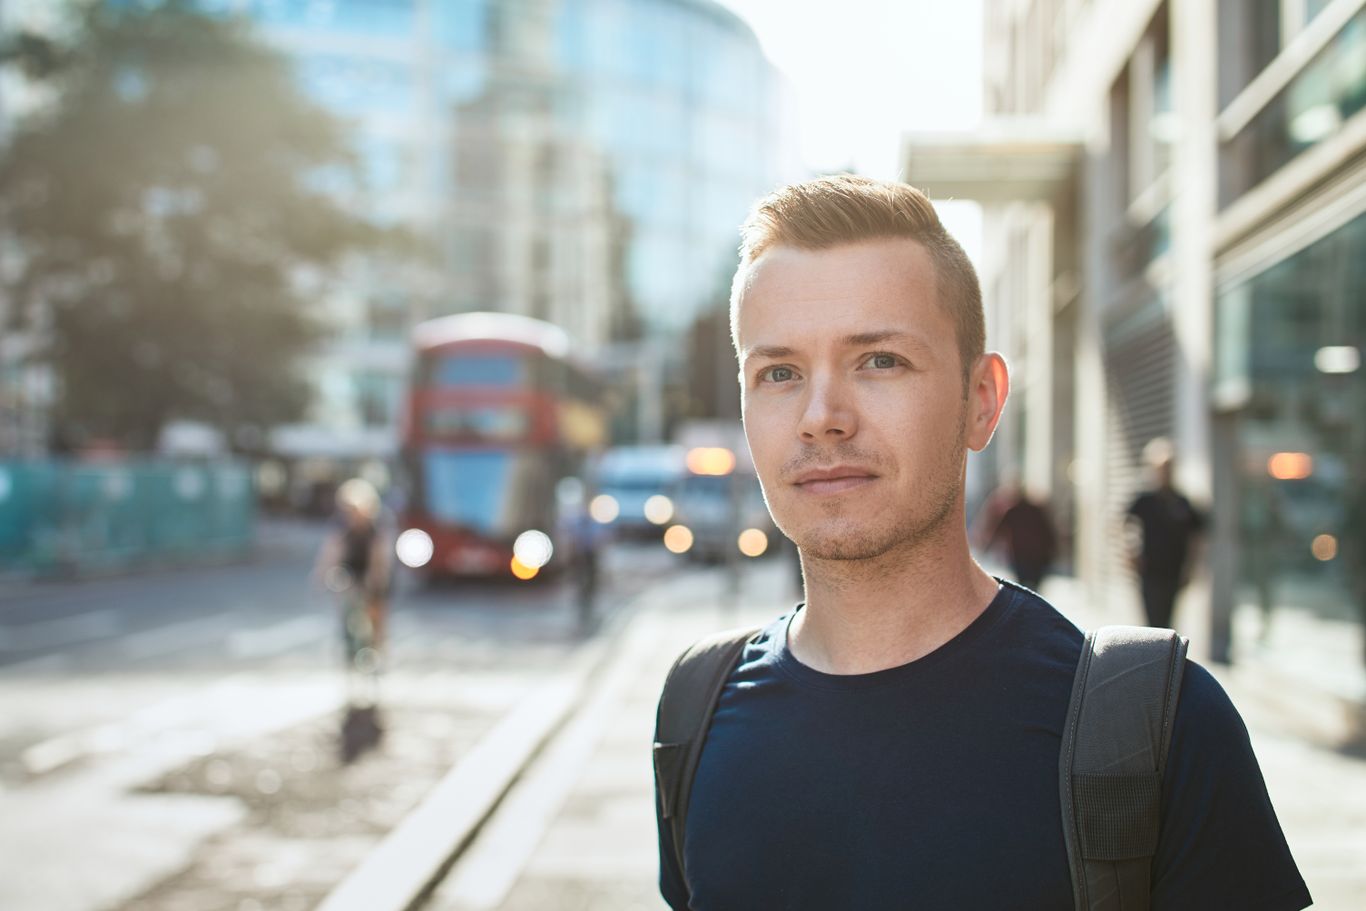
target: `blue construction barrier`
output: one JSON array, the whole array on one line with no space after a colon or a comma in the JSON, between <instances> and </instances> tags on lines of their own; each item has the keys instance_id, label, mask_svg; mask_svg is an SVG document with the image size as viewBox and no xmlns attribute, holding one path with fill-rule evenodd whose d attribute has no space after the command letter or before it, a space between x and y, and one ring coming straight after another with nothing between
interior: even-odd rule
<instances>
[{"instance_id":1,"label":"blue construction barrier","mask_svg":"<svg viewBox=\"0 0 1366 911\"><path fill-rule=\"evenodd\" d=\"M128 459L96 462L53 460L0 461L0 571L50 574L113 570L148 563L228 557L247 552L253 540L257 497L249 464L232 460L186 462L155 459Z\"/></svg>"}]
</instances>

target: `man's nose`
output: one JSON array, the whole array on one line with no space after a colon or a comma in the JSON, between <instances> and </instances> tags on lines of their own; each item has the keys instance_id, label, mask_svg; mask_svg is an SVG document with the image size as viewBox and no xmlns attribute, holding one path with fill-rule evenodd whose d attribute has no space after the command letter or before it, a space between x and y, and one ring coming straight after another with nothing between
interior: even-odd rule
<instances>
[{"instance_id":1,"label":"man's nose","mask_svg":"<svg viewBox=\"0 0 1366 911\"><path fill-rule=\"evenodd\" d=\"M810 381L798 429L802 439L813 442L830 439L845 439L853 436L857 431L857 414L850 397L850 391L838 379L828 378L814 378Z\"/></svg>"}]
</instances>

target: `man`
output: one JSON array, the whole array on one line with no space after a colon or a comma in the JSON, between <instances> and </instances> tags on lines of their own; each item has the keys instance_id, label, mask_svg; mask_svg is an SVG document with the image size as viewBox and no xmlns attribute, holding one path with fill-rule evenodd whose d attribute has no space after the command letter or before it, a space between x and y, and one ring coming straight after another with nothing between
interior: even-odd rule
<instances>
[{"instance_id":1,"label":"man","mask_svg":"<svg viewBox=\"0 0 1366 911\"><path fill-rule=\"evenodd\" d=\"M1018 480L1009 477L989 498L983 510L978 538L983 551L989 551L998 544L1003 546L1014 579L1027 589L1038 591L1045 575L1056 557L1057 534L1046 503L1033 501Z\"/></svg>"},{"instance_id":2,"label":"man","mask_svg":"<svg viewBox=\"0 0 1366 911\"><path fill-rule=\"evenodd\" d=\"M1155 438L1144 447L1143 460L1153 474L1155 485L1137 496L1127 510L1127 517L1140 527L1139 548L1132 561L1138 575L1146 621L1149 626L1166 628L1171 626L1176 597L1189 579L1192 549L1204 525L1202 516L1174 486L1174 450L1166 438Z\"/></svg>"},{"instance_id":3,"label":"man","mask_svg":"<svg viewBox=\"0 0 1366 911\"><path fill-rule=\"evenodd\" d=\"M841 176L790 186L761 201L744 226L741 263L733 285L732 328L740 363L744 428L776 524L800 547L807 601L750 639L721 692L691 789L681 871L668 827L661 823L661 892L674 909L1066 909L1074 907L1057 789L1060 739L1083 635L1036 594L988 576L970 557L964 519L965 452L987 446L998 422L1010 382L1002 357L985 352L981 298L973 269L922 193L902 185ZM1153 865L1153 908L1287 910L1305 907L1310 900L1284 842L1240 718L1211 676L1193 664L1185 672L1163 792L1161 841Z\"/></svg>"}]
</instances>

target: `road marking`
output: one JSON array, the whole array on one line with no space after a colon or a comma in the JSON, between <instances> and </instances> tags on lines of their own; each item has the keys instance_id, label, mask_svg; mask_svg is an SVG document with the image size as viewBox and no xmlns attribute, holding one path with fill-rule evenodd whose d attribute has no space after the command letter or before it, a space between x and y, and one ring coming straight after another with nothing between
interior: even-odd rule
<instances>
[{"instance_id":1,"label":"road marking","mask_svg":"<svg viewBox=\"0 0 1366 911\"><path fill-rule=\"evenodd\" d=\"M122 656L135 661L190 649L218 640L241 625L241 621L228 614L216 614L209 617L174 623L124 637L112 644Z\"/></svg>"},{"instance_id":2,"label":"road marking","mask_svg":"<svg viewBox=\"0 0 1366 911\"><path fill-rule=\"evenodd\" d=\"M223 744L318 717L339 707L344 696L332 673L309 679L283 681L270 677L239 672L200 690L162 701L142 709L127 718L61 734L28 747L19 758L30 775L42 775L89 756L135 753L160 756L168 762L214 751Z\"/></svg>"},{"instance_id":3,"label":"road marking","mask_svg":"<svg viewBox=\"0 0 1366 911\"><path fill-rule=\"evenodd\" d=\"M55 619L5 627L3 639L0 639L0 652L27 652L62 647L111 636L117 633L120 627L118 620L119 612L113 609L104 609Z\"/></svg>"},{"instance_id":4,"label":"road marking","mask_svg":"<svg viewBox=\"0 0 1366 911\"><path fill-rule=\"evenodd\" d=\"M271 656L292 650L301 646L313 644L333 632L335 623L332 618L314 614L302 616L266 627L233 632L227 639L227 651L233 658L255 658Z\"/></svg>"},{"instance_id":5,"label":"road marking","mask_svg":"<svg viewBox=\"0 0 1366 911\"><path fill-rule=\"evenodd\" d=\"M0 677L43 675L63 675L69 672L75 665L71 655L65 654L50 654L0 666Z\"/></svg>"}]
</instances>

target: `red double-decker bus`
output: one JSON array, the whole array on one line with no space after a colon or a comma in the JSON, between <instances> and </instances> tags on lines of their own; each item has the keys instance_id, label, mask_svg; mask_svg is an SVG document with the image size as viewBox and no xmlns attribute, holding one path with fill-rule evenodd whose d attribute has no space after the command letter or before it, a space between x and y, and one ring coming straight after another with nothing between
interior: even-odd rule
<instances>
[{"instance_id":1,"label":"red double-decker bus","mask_svg":"<svg viewBox=\"0 0 1366 911\"><path fill-rule=\"evenodd\" d=\"M401 447L408 492L399 544L400 559L433 575L514 575L528 579L542 569L519 548L520 559L514 559L514 544L531 542L531 551L549 550L559 525L557 486L563 479L581 474L586 458L605 445L609 424L598 381L569 358L569 335L550 323L511 314L469 313L427 321L414 328L415 363L404 418Z\"/></svg>"}]
</instances>

